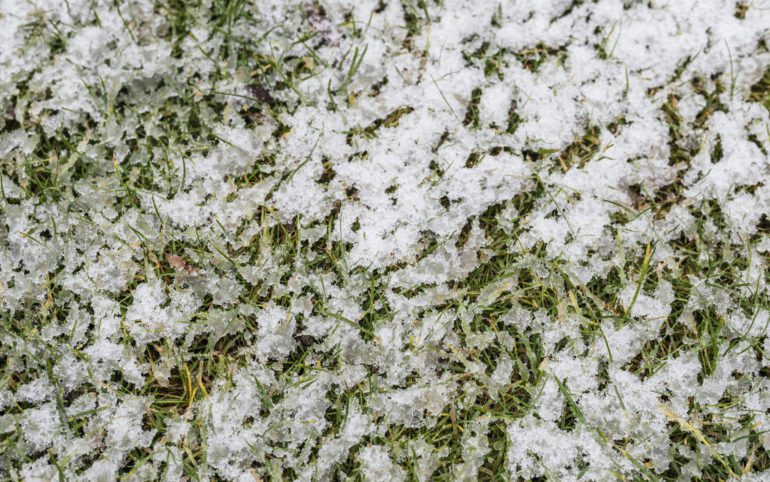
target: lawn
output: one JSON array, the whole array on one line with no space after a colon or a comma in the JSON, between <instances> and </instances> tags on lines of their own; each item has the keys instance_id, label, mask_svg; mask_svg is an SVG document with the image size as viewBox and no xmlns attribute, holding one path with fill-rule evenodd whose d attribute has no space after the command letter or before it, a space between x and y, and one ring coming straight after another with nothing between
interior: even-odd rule
<instances>
[{"instance_id":1,"label":"lawn","mask_svg":"<svg viewBox=\"0 0 770 482\"><path fill-rule=\"evenodd\" d=\"M756 0L0 0L0 480L391 481L519 480L554 481L765 481L770 473L770 1Z\"/></svg>"}]
</instances>

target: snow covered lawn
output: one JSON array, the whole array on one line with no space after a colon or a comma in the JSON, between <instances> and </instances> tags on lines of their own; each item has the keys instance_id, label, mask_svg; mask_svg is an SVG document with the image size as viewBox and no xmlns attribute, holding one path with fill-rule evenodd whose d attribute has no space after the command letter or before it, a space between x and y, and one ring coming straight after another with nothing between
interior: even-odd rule
<instances>
[{"instance_id":1,"label":"snow covered lawn","mask_svg":"<svg viewBox=\"0 0 770 482\"><path fill-rule=\"evenodd\" d=\"M550 480L554 481L769 480L770 456L770 0L0 0L0 480L174 480L305 481Z\"/></svg>"}]
</instances>

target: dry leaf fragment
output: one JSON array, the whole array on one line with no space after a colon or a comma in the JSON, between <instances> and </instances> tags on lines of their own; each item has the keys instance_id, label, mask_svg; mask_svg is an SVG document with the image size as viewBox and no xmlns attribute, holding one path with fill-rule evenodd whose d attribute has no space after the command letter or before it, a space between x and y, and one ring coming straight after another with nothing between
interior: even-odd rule
<instances>
[{"instance_id":1,"label":"dry leaf fragment","mask_svg":"<svg viewBox=\"0 0 770 482\"><path fill-rule=\"evenodd\" d=\"M196 274L196 270L180 256L170 253L166 253L165 256L166 261L178 272L183 271L187 272L189 274Z\"/></svg>"}]
</instances>

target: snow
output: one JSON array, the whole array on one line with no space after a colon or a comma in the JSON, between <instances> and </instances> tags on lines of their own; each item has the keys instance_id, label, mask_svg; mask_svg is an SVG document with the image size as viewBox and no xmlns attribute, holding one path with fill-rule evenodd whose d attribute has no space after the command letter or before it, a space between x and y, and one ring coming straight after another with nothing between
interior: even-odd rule
<instances>
[{"instance_id":1,"label":"snow","mask_svg":"<svg viewBox=\"0 0 770 482\"><path fill-rule=\"evenodd\" d=\"M765 480L770 447L767 274L770 249L770 101L763 81L770 66L770 10L757 1L452 1L200 2L0 1L0 412L0 478L32 480L266 479L476 480L497 466L498 477L603 480L639 477L716 478L737 469L746 480Z\"/></svg>"}]
</instances>

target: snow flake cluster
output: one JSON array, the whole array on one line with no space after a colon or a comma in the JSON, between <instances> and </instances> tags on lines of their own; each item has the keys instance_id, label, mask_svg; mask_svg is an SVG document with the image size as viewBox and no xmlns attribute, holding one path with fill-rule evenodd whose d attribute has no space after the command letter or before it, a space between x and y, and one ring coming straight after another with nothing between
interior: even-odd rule
<instances>
[{"instance_id":1,"label":"snow flake cluster","mask_svg":"<svg viewBox=\"0 0 770 482\"><path fill-rule=\"evenodd\" d=\"M770 470L770 293L770 3L736 0L359 0L200 0L0 0L0 478L31 480L308 480L765 480Z\"/></svg>"}]
</instances>

